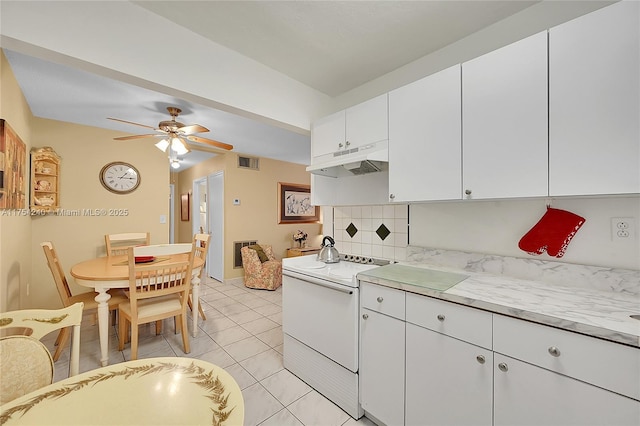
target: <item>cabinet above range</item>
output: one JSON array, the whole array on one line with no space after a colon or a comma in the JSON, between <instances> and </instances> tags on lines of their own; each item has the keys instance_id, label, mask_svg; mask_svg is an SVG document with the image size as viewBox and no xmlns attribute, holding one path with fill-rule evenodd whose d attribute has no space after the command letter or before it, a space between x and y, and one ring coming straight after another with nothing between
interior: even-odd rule
<instances>
[{"instance_id":1,"label":"cabinet above range","mask_svg":"<svg viewBox=\"0 0 640 426\"><path fill-rule=\"evenodd\" d=\"M315 122L312 127L312 152L311 165L306 169L314 174L333 177L351 176L386 170L388 159L388 95L384 94L349 108L330 115Z\"/></svg>"}]
</instances>

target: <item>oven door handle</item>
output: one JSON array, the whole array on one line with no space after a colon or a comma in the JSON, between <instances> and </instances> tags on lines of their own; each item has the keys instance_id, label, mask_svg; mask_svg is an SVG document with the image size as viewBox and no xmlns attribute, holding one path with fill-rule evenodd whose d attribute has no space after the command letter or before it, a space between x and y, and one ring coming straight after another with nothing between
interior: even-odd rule
<instances>
[{"instance_id":1,"label":"oven door handle","mask_svg":"<svg viewBox=\"0 0 640 426\"><path fill-rule=\"evenodd\" d=\"M333 290L348 294L353 294L353 290L349 287L337 285L320 279L301 274L291 271L287 271L286 275L297 278L303 281Z\"/></svg>"}]
</instances>

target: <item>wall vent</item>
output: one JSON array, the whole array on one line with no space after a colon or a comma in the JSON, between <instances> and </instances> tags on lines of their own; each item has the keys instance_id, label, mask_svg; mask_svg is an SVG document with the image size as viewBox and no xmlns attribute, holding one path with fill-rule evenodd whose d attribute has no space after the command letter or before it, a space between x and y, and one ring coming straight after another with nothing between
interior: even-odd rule
<instances>
[{"instance_id":1,"label":"wall vent","mask_svg":"<svg viewBox=\"0 0 640 426\"><path fill-rule=\"evenodd\" d=\"M257 244L257 241L253 240L254 241L237 241L233 243L234 245L234 254L233 258L234 262L234 268L242 268L242 263L241 248L246 246L253 245Z\"/></svg>"},{"instance_id":2,"label":"wall vent","mask_svg":"<svg viewBox=\"0 0 640 426\"><path fill-rule=\"evenodd\" d=\"M259 158L253 157L242 156L238 155L238 167L241 168L249 169L254 170L259 170Z\"/></svg>"}]
</instances>

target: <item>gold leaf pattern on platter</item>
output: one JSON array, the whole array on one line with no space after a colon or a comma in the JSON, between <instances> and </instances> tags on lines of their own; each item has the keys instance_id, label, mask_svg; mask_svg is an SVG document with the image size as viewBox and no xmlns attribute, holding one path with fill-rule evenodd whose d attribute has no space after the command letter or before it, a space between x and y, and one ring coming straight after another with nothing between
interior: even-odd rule
<instances>
[{"instance_id":1,"label":"gold leaf pattern on platter","mask_svg":"<svg viewBox=\"0 0 640 426\"><path fill-rule=\"evenodd\" d=\"M0 327L3 327L7 325L12 323L13 321L13 319L11 318L3 318L1 319L0 320Z\"/></svg>"},{"instance_id":2,"label":"gold leaf pattern on platter","mask_svg":"<svg viewBox=\"0 0 640 426\"><path fill-rule=\"evenodd\" d=\"M160 362L156 364L152 363L133 367L127 367L121 370L98 374L90 376L85 379L36 396L22 404L11 408L0 413L0 425L6 423L15 414L20 413L24 414L41 402L47 400L53 400L64 397L89 385L94 386L99 383L119 377L126 379L138 376L144 376L156 373L168 373L178 371L193 380L189 382L201 387L206 392L204 396L211 400L213 404L211 408L213 426L222 426L236 406L226 411L227 403L230 394L224 395L225 389L224 385L214 373L192 363L188 366L171 363Z\"/></svg>"}]
</instances>

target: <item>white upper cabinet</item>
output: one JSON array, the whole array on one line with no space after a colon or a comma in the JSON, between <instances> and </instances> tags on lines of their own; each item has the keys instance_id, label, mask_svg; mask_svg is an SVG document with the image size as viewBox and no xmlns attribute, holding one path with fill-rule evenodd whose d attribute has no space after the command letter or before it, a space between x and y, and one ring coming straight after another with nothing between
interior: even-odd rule
<instances>
[{"instance_id":1,"label":"white upper cabinet","mask_svg":"<svg viewBox=\"0 0 640 426\"><path fill-rule=\"evenodd\" d=\"M349 108L319 119L312 125L312 159L320 156L338 151L355 148L363 145L388 139L388 95L384 94Z\"/></svg>"},{"instance_id":2,"label":"white upper cabinet","mask_svg":"<svg viewBox=\"0 0 640 426\"><path fill-rule=\"evenodd\" d=\"M633 1L623 1L550 29L549 34L549 191L551 196L640 193L640 3Z\"/></svg>"},{"instance_id":3,"label":"white upper cabinet","mask_svg":"<svg viewBox=\"0 0 640 426\"><path fill-rule=\"evenodd\" d=\"M346 109L346 137L345 148L351 149L352 148L388 139L388 95L386 93L362 103Z\"/></svg>"},{"instance_id":4,"label":"white upper cabinet","mask_svg":"<svg viewBox=\"0 0 640 426\"><path fill-rule=\"evenodd\" d=\"M337 151L341 149L338 145L345 143L345 111L343 110L320 119L313 123L311 136L312 144L312 158Z\"/></svg>"},{"instance_id":5,"label":"white upper cabinet","mask_svg":"<svg viewBox=\"0 0 640 426\"><path fill-rule=\"evenodd\" d=\"M390 201L401 202L461 199L462 178L461 173L461 69L459 64L392 91L389 95L389 183Z\"/></svg>"},{"instance_id":6,"label":"white upper cabinet","mask_svg":"<svg viewBox=\"0 0 640 426\"><path fill-rule=\"evenodd\" d=\"M547 35L546 31L532 36L462 64L462 91L463 189L465 198L477 199L544 196L548 195Z\"/></svg>"}]
</instances>

